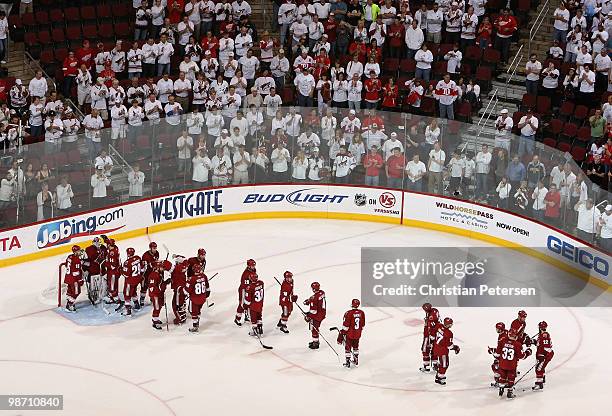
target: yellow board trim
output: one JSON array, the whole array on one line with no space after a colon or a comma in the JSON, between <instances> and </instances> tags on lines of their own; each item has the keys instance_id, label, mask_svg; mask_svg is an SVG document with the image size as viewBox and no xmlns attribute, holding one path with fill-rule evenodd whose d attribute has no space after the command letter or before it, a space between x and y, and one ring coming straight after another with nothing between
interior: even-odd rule
<instances>
[{"instance_id":1,"label":"yellow board trim","mask_svg":"<svg viewBox=\"0 0 612 416\"><path fill-rule=\"evenodd\" d=\"M560 260L533 249L502 239L477 232L440 224L417 220L404 219L402 225L399 218L366 214L308 211L275 211L271 212L244 213L193 218L155 225L112 235L115 240L124 240L174 229L221 222L266 219L296 218L303 219L327 219L386 223L433 230L462 236L487 242L495 245L512 249L543 261L608 291L612 291L612 286L603 281L573 267ZM61 246L40 252L28 254L7 259L0 260L0 268L62 254L69 253L71 245L66 244Z\"/></svg>"}]
</instances>

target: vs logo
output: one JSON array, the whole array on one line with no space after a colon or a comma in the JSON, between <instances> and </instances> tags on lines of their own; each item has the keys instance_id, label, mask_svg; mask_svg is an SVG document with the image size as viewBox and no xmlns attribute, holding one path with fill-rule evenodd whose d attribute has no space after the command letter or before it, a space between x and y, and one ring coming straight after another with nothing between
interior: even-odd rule
<instances>
[{"instance_id":1,"label":"vs logo","mask_svg":"<svg viewBox=\"0 0 612 416\"><path fill-rule=\"evenodd\" d=\"M388 192L385 192L380 195L379 200L380 205L385 208L391 208L394 206L396 202L396 198L393 194Z\"/></svg>"}]
</instances>

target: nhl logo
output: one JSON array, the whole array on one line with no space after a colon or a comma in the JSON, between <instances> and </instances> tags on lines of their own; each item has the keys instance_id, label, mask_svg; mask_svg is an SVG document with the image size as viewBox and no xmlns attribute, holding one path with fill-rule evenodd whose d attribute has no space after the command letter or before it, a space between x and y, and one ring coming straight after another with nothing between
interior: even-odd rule
<instances>
[{"instance_id":1,"label":"nhl logo","mask_svg":"<svg viewBox=\"0 0 612 416\"><path fill-rule=\"evenodd\" d=\"M355 197L354 201L356 206L365 206L367 201L367 198L365 194L356 194Z\"/></svg>"}]
</instances>

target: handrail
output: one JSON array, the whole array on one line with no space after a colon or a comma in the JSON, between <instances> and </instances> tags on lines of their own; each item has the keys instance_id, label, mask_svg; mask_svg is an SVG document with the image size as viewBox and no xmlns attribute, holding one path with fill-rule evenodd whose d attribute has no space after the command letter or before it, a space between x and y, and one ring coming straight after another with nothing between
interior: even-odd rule
<instances>
[{"instance_id":1,"label":"handrail","mask_svg":"<svg viewBox=\"0 0 612 416\"><path fill-rule=\"evenodd\" d=\"M514 57L512 61L508 66L508 68L506 72L508 74L510 71L510 69L514 64L518 55L519 55L522 50L524 46L524 44L521 44Z\"/></svg>"},{"instance_id":2,"label":"handrail","mask_svg":"<svg viewBox=\"0 0 612 416\"><path fill-rule=\"evenodd\" d=\"M121 163L120 164L122 171L126 174L130 173L129 172L125 167L130 168L128 169L132 170L132 168L130 164L123 158L118 150L111 144L109 144L109 156L118 158Z\"/></svg>"},{"instance_id":3,"label":"handrail","mask_svg":"<svg viewBox=\"0 0 612 416\"><path fill-rule=\"evenodd\" d=\"M505 84L505 100L508 101L508 91L509 83L513 80L517 70L522 61L524 55L521 55L517 63L509 77L507 77ZM509 67L506 73L507 75L509 70L510 72L510 67Z\"/></svg>"},{"instance_id":4,"label":"handrail","mask_svg":"<svg viewBox=\"0 0 612 416\"><path fill-rule=\"evenodd\" d=\"M531 26L529 33L528 46L528 59L531 54L531 43L545 19L548 15L550 8L549 4L550 0L546 0L543 5L538 15Z\"/></svg>"},{"instance_id":5,"label":"handrail","mask_svg":"<svg viewBox=\"0 0 612 416\"><path fill-rule=\"evenodd\" d=\"M57 85L54 80L27 51L24 51L24 62L32 73L35 74L36 71L32 68L32 63L36 68L36 70L40 70L47 81L51 82L53 88L56 92L59 91ZM68 103L72 110L76 112L79 116L81 120L85 118L84 114L72 100L72 99L68 97L64 97L64 101Z\"/></svg>"},{"instance_id":6,"label":"handrail","mask_svg":"<svg viewBox=\"0 0 612 416\"><path fill-rule=\"evenodd\" d=\"M493 92L486 107L477 124L477 128L479 128L481 127L481 123L487 112L491 104L496 97L498 93L498 89L496 88Z\"/></svg>"}]
</instances>

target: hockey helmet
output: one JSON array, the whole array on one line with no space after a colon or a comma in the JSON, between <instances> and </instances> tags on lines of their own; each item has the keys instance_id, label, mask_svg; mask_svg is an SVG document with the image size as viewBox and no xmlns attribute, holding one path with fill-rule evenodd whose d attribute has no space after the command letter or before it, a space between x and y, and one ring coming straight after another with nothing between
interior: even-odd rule
<instances>
[{"instance_id":1,"label":"hockey helmet","mask_svg":"<svg viewBox=\"0 0 612 416\"><path fill-rule=\"evenodd\" d=\"M258 276L255 272L251 277L251 281L254 282L258 281Z\"/></svg>"},{"instance_id":2,"label":"hockey helmet","mask_svg":"<svg viewBox=\"0 0 612 416\"><path fill-rule=\"evenodd\" d=\"M453 319L449 317L445 317L443 322L444 324L444 326L449 327L452 325L453 325Z\"/></svg>"},{"instance_id":3,"label":"hockey helmet","mask_svg":"<svg viewBox=\"0 0 612 416\"><path fill-rule=\"evenodd\" d=\"M284 274L284 279L289 280L291 280L293 277L293 273L289 271L285 271Z\"/></svg>"},{"instance_id":4,"label":"hockey helmet","mask_svg":"<svg viewBox=\"0 0 612 416\"><path fill-rule=\"evenodd\" d=\"M155 242L150 242L149 247L152 250L156 250L157 248L157 243Z\"/></svg>"},{"instance_id":5,"label":"hockey helmet","mask_svg":"<svg viewBox=\"0 0 612 416\"><path fill-rule=\"evenodd\" d=\"M114 246L115 244L115 240L113 239L109 239L108 242L109 245Z\"/></svg>"},{"instance_id":6,"label":"hockey helmet","mask_svg":"<svg viewBox=\"0 0 612 416\"><path fill-rule=\"evenodd\" d=\"M200 257L206 256L206 250L203 248L199 248L197 252L197 256Z\"/></svg>"},{"instance_id":7,"label":"hockey helmet","mask_svg":"<svg viewBox=\"0 0 612 416\"><path fill-rule=\"evenodd\" d=\"M430 316L436 319L440 318L439 317L439 312L437 308L434 308L432 307L429 312Z\"/></svg>"},{"instance_id":8,"label":"hockey helmet","mask_svg":"<svg viewBox=\"0 0 612 416\"><path fill-rule=\"evenodd\" d=\"M525 319L527 317L527 313L523 310L520 310L518 313L518 317L521 318Z\"/></svg>"},{"instance_id":9,"label":"hockey helmet","mask_svg":"<svg viewBox=\"0 0 612 416\"><path fill-rule=\"evenodd\" d=\"M98 237L94 237L92 241L93 245L97 247L99 247L101 243L100 238Z\"/></svg>"},{"instance_id":10,"label":"hockey helmet","mask_svg":"<svg viewBox=\"0 0 612 416\"><path fill-rule=\"evenodd\" d=\"M311 285L311 287L314 293L315 292L317 291L320 290L320 286L319 282L313 282Z\"/></svg>"},{"instance_id":11,"label":"hockey helmet","mask_svg":"<svg viewBox=\"0 0 612 416\"><path fill-rule=\"evenodd\" d=\"M500 333L504 331L505 329L505 324L502 322L498 322L495 327L497 332Z\"/></svg>"},{"instance_id":12,"label":"hockey helmet","mask_svg":"<svg viewBox=\"0 0 612 416\"><path fill-rule=\"evenodd\" d=\"M257 265L256 264L255 260L251 259L248 259L247 262L247 267L253 268Z\"/></svg>"},{"instance_id":13,"label":"hockey helmet","mask_svg":"<svg viewBox=\"0 0 612 416\"><path fill-rule=\"evenodd\" d=\"M72 248L73 255L74 254L76 254L81 251L81 247L77 245L73 245Z\"/></svg>"},{"instance_id":14,"label":"hockey helmet","mask_svg":"<svg viewBox=\"0 0 612 416\"><path fill-rule=\"evenodd\" d=\"M542 331L546 331L548 325L546 321L541 321L540 323L539 321L538 328Z\"/></svg>"},{"instance_id":15,"label":"hockey helmet","mask_svg":"<svg viewBox=\"0 0 612 416\"><path fill-rule=\"evenodd\" d=\"M135 255L135 249L130 247L126 251L128 256L131 257Z\"/></svg>"},{"instance_id":16,"label":"hockey helmet","mask_svg":"<svg viewBox=\"0 0 612 416\"><path fill-rule=\"evenodd\" d=\"M429 313L431 311L432 307L431 303L425 303L422 306L422 308L425 312Z\"/></svg>"},{"instance_id":17,"label":"hockey helmet","mask_svg":"<svg viewBox=\"0 0 612 416\"><path fill-rule=\"evenodd\" d=\"M360 304L360 301L357 299L353 299L351 303L351 307L354 308L359 308Z\"/></svg>"}]
</instances>

